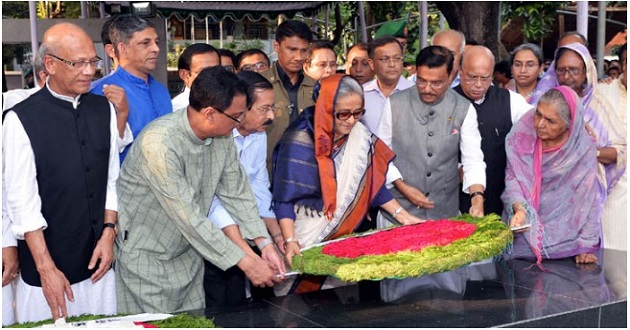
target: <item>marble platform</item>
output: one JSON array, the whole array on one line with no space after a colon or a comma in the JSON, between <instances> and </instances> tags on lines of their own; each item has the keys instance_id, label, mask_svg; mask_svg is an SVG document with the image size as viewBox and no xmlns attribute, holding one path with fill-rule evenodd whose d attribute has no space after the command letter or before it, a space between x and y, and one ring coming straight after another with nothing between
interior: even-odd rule
<instances>
[{"instance_id":1,"label":"marble platform","mask_svg":"<svg viewBox=\"0 0 630 330\"><path fill-rule=\"evenodd\" d=\"M217 326L226 328L293 327L378 327L382 328L423 327L590 327L627 327L627 252L606 250L599 253L599 265L576 265L573 259L556 260L543 262L546 273L528 261L489 261L470 265L455 271L402 280L368 281L334 289L304 294L258 300L236 308L229 308L194 311L197 315L204 314L213 320Z\"/></svg>"}]
</instances>

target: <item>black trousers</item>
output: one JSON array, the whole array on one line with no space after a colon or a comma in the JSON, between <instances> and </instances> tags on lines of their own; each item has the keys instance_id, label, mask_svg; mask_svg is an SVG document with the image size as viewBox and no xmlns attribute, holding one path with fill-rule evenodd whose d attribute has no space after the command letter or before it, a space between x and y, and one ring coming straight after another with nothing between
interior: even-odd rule
<instances>
[{"instance_id":1,"label":"black trousers","mask_svg":"<svg viewBox=\"0 0 630 330\"><path fill-rule=\"evenodd\" d=\"M205 267L204 278L204 285L206 308L215 307L230 307L239 305L247 302L245 295L245 275L236 265L224 271L206 260L204 260Z\"/></svg>"}]
</instances>

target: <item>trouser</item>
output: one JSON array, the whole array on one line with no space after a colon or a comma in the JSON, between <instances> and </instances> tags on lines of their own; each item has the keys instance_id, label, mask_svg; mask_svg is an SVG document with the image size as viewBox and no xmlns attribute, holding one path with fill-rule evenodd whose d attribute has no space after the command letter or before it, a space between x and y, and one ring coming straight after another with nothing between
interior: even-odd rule
<instances>
[{"instance_id":1,"label":"trouser","mask_svg":"<svg viewBox=\"0 0 630 330\"><path fill-rule=\"evenodd\" d=\"M228 307L235 306L246 303L245 290L245 275L236 265L224 271L206 260L204 260L205 267L204 278L204 285L206 308L215 307Z\"/></svg>"}]
</instances>

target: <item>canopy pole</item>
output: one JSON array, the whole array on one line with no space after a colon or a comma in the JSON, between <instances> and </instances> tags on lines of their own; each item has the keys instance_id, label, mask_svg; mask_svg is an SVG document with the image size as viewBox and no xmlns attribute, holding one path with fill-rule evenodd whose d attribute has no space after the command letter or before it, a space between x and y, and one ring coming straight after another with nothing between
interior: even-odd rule
<instances>
[{"instance_id":1,"label":"canopy pole","mask_svg":"<svg viewBox=\"0 0 630 330\"><path fill-rule=\"evenodd\" d=\"M580 33L588 40L588 1L577 1L577 31Z\"/></svg>"},{"instance_id":2,"label":"canopy pole","mask_svg":"<svg viewBox=\"0 0 630 330\"><path fill-rule=\"evenodd\" d=\"M366 26L365 19L365 15L364 10L363 1L358 1L359 12L359 16L361 25L361 30L362 40L365 44L366 43L368 42Z\"/></svg>"},{"instance_id":3,"label":"canopy pole","mask_svg":"<svg viewBox=\"0 0 630 330\"><path fill-rule=\"evenodd\" d=\"M209 29L208 22L208 18L206 15L205 20L206 37L206 44L209 44Z\"/></svg>"},{"instance_id":4,"label":"canopy pole","mask_svg":"<svg viewBox=\"0 0 630 330\"><path fill-rule=\"evenodd\" d=\"M191 15L191 36L192 42L194 45L195 41L195 33L194 20L194 16Z\"/></svg>"},{"instance_id":5,"label":"canopy pole","mask_svg":"<svg viewBox=\"0 0 630 330\"><path fill-rule=\"evenodd\" d=\"M330 6L328 3L326 6L325 27L325 40L328 40L329 26L329 22Z\"/></svg>"},{"instance_id":6,"label":"canopy pole","mask_svg":"<svg viewBox=\"0 0 630 330\"><path fill-rule=\"evenodd\" d=\"M445 24L445 19L444 15L440 12L439 15L439 23L440 31L444 30Z\"/></svg>"},{"instance_id":7,"label":"canopy pole","mask_svg":"<svg viewBox=\"0 0 630 330\"><path fill-rule=\"evenodd\" d=\"M598 1L598 14L597 29L596 52L597 60L596 65L597 69L598 77L604 77L604 51L605 43L606 21L606 5L605 1Z\"/></svg>"},{"instance_id":8,"label":"canopy pole","mask_svg":"<svg viewBox=\"0 0 630 330\"><path fill-rule=\"evenodd\" d=\"M38 52L37 23L37 18L36 1L29 1L29 18L30 26L31 44L33 56L33 60L37 56ZM33 66L33 70L34 86L38 86L39 77Z\"/></svg>"},{"instance_id":9,"label":"canopy pole","mask_svg":"<svg viewBox=\"0 0 630 330\"><path fill-rule=\"evenodd\" d=\"M223 20L222 18L219 25L220 29L220 41L219 48L223 48Z\"/></svg>"},{"instance_id":10,"label":"canopy pole","mask_svg":"<svg viewBox=\"0 0 630 330\"><path fill-rule=\"evenodd\" d=\"M428 6L427 1L421 1L420 4L420 13L421 27L421 49L425 48L427 46L428 34Z\"/></svg>"},{"instance_id":11,"label":"canopy pole","mask_svg":"<svg viewBox=\"0 0 630 330\"><path fill-rule=\"evenodd\" d=\"M81 14L81 18L83 19L88 18L87 7L85 1L80 1Z\"/></svg>"}]
</instances>

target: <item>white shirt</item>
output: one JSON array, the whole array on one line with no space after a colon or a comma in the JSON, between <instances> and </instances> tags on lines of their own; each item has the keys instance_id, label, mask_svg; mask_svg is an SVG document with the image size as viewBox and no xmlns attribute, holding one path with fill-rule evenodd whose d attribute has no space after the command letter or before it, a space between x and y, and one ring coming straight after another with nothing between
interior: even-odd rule
<instances>
[{"instance_id":1,"label":"white shirt","mask_svg":"<svg viewBox=\"0 0 630 330\"><path fill-rule=\"evenodd\" d=\"M521 95L515 92L508 90L510 94L510 104L511 118L512 124L516 123L525 113L534 108L534 106L528 103L525 98ZM484 96L479 100L473 102L478 105L483 103L485 100L485 93Z\"/></svg>"},{"instance_id":2,"label":"white shirt","mask_svg":"<svg viewBox=\"0 0 630 330\"><path fill-rule=\"evenodd\" d=\"M38 85L37 87L29 89L16 89L7 91L3 93L3 112L13 107L19 103L26 99L41 89Z\"/></svg>"},{"instance_id":3,"label":"white shirt","mask_svg":"<svg viewBox=\"0 0 630 330\"><path fill-rule=\"evenodd\" d=\"M267 150L267 136L265 132L253 133L247 136L242 136L235 127L232 133L239 156L240 162L248 176L252 190L255 196L260 216L266 218L276 218L271 208L272 195L269 188L270 186L266 164ZM211 221L221 229L229 225L236 223L222 205L215 195L208 216Z\"/></svg>"},{"instance_id":4,"label":"white shirt","mask_svg":"<svg viewBox=\"0 0 630 330\"><path fill-rule=\"evenodd\" d=\"M189 104L190 89L187 87L185 87L184 91L178 95L174 97L171 101L172 103L172 107L173 111L175 111L186 108Z\"/></svg>"},{"instance_id":5,"label":"white shirt","mask_svg":"<svg viewBox=\"0 0 630 330\"><path fill-rule=\"evenodd\" d=\"M378 79L374 79L363 84L364 92L365 107L366 113L361 117L360 121L373 133L375 133L385 107L385 102L390 98L384 96L378 85ZM390 95L390 96L409 87L414 86L414 83L401 76L396 86Z\"/></svg>"},{"instance_id":6,"label":"white shirt","mask_svg":"<svg viewBox=\"0 0 630 330\"><path fill-rule=\"evenodd\" d=\"M10 193L6 193L6 207L8 216L11 220L11 229L17 239L24 239L25 233L47 228L47 223L41 212L41 200L38 190L37 177L34 154L30 141L17 115L13 111L6 114L3 126L3 189ZM105 209L117 211L116 179L118 178L120 162L117 142L118 136L117 120L114 108L110 104L110 142L109 165ZM76 110L79 103L80 95L74 98L57 94L49 88L50 93L57 98L71 103Z\"/></svg>"},{"instance_id":7,"label":"white shirt","mask_svg":"<svg viewBox=\"0 0 630 330\"><path fill-rule=\"evenodd\" d=\"M481 148L481 137L478 128L477 115L475 109L471 103L462 125L460 135L460 145L461 159L464 169L463 192L468 193L470 185L481 184L485 189L486 178L484 158ZM389 98L385 105L384 112L375 134L391 148L392 146L392 113ZM394 162L390 163L386 177L387 188L392 188L395 180L403 178L400 172L396 167Z\"/></svg>"}]
</instances>

